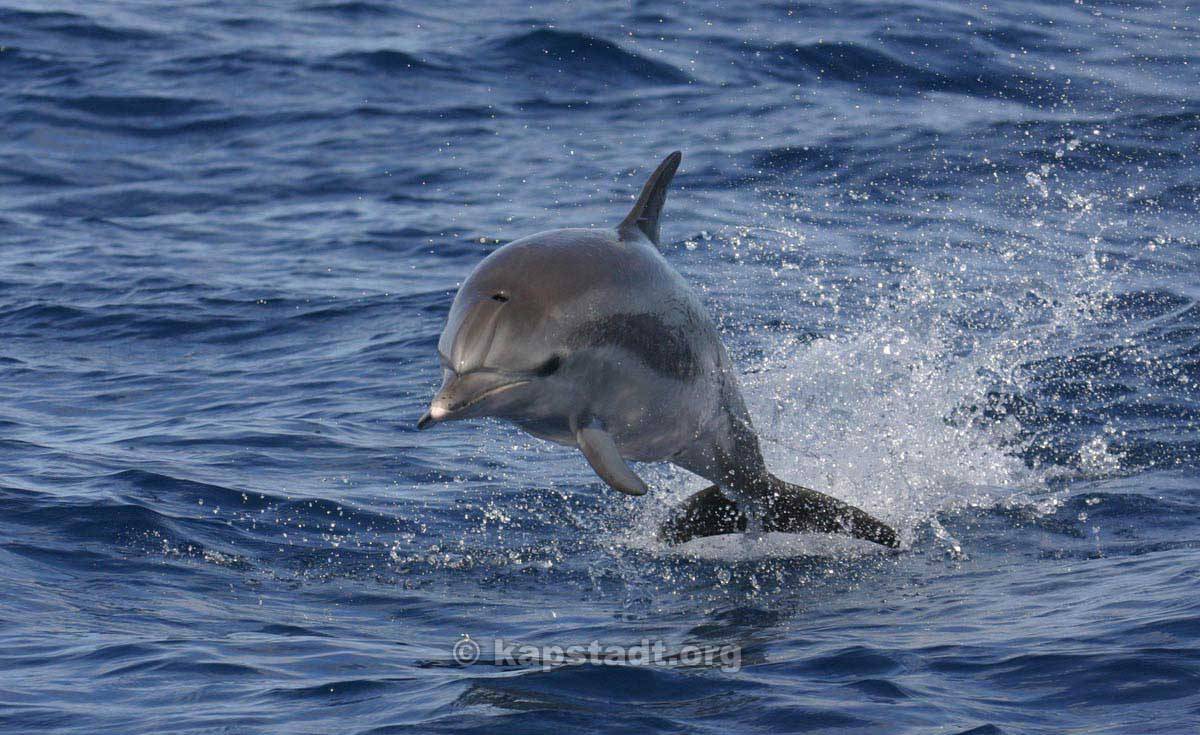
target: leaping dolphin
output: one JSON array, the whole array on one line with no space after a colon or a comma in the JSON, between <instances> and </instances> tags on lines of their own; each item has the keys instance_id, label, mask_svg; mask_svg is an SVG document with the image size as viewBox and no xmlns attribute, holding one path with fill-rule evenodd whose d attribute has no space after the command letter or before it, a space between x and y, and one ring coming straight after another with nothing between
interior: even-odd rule
<instances>
[{"instance_id":1,"label":"leaping dolphin","mask_svg":"<svg viewBox=\"0 0 1200 735\"><path fill-rule=\"evenodd\" d=\"M534 436L580 449L595 472L612 488L635 496L647 493L647 486L626 461L668 461L714 483L691 497L661 528L660 537L670 543L745 530L747 526L764 531L844 533L891 547L900 545L895 530L865 512L822 493L785 482L768 472L729 357L715 326L695 294L659 251L659 220L669 185L683 156L677 151L666 157L649 178L631 211L615 229L556 229L518 239L492 252L473 270L456 295L437 347L444 381L417 428L444 421L487 416L510 420Z\"/></svg>"}]
</instances>

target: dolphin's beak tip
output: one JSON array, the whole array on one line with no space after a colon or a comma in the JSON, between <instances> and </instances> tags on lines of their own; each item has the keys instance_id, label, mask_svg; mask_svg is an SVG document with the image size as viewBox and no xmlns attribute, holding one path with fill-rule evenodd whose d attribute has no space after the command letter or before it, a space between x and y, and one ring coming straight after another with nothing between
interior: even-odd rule
<instances>
[{"instance_id":1,"label":"dolphin's beak tip","mask_svg":"<svg viewBox=\"0 0 1200 735\"><path fill-rule=\"evenodd\" d=\"M418 430L422 430L428 427L433 422L433 418L430 412L426 411L420 418L417 423L416 426Z\"/></svg>"}]
</instances>

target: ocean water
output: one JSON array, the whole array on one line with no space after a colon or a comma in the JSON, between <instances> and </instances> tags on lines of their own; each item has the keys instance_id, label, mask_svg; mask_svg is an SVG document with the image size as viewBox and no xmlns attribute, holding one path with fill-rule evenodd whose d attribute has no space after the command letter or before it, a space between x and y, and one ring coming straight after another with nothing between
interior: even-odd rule
<instances>
[{"instance_id":1,"label":"ocean water","mask_svg":"<svg viewBox=\"0 0 1200 735\"><path fill-rule=\"evenodd\" d=\"M0 728L9 733L354 733L447 732L1196 733L1200 718L1200 6L1183 2L846 2L831 8L809 3L390 3L377 0L110 2L0 0ZM653 492L631 499L605 488L578 454L489 421L414 430L440 376L434 347L457 284L500 243L546 228L616 224L656 161L678 147L685 156L663 220L666 258L694 284L722 328L776 474L856 502L902 530L901 552L820 536L720 537L673 549L656 542L653 529L701 480L663 466L642 466ZM663 661L555 663L554 645L640 646L665 649ZM518 643L540 648L532 661L506 655Z\"/></svg>"}]
</instances>

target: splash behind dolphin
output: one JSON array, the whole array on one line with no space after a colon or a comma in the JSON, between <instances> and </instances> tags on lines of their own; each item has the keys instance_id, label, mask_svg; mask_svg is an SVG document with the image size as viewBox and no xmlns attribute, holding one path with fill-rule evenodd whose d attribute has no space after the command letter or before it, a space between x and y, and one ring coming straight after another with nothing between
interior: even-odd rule
<instances>
[{"instance_id":1,"label":"splash behind dolphin","mask_svg":"<svg viewBox=\"0 0 1200 735\"><path fill-rule=\"evenodd\" d=\"M892 547L900 545L895 531L865 512L819 492L784 482L767 470L730 361L715 326L694 293L658 250L660 213L682 154L674 151L653 172L628 216L614 229L560 229L539 233L507 244L484 258L458 290L438 346L444 382L418 426L485 415L509 420L535 436L580 449L596 473L614 489L638 496L648 489L626 461L668 461L715 483L692 496L661 529L661 536L670 543L747 529L747 524L764 531L844 533Z\"/></svg>"}]
</instances>

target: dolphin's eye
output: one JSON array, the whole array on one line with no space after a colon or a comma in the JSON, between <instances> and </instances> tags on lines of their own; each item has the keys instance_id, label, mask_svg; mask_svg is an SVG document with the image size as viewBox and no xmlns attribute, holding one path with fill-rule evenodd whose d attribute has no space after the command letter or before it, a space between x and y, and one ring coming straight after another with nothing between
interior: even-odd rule
<instances>
[{"instance_id":1,"label":"dolphin's eye","mask_svg":"<svg viewBox=\"0 0 1200 735\"><path fill-rule=\"evenodd\" d=\"M509 297L502 293L496 293L491 296L492 300L502 303L509 301Z\"/></svg>"},{"instance_id":2,"label":"dolphin's eye","mask_svg":"<svg viewBox=\"0 0 1200 735\"><path fill-rule=\"evenodd\" d=\"M537 368L536 374L541 377L545 377L554 374L561 366L562 360L560 356L556 355L550 358Z\"/></svg>"}]
</instances>

